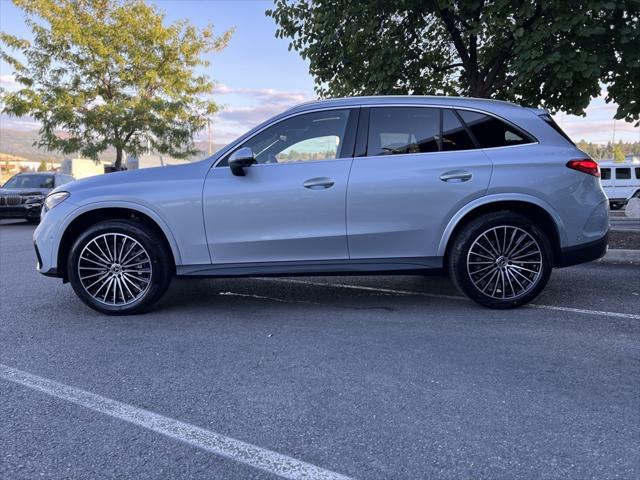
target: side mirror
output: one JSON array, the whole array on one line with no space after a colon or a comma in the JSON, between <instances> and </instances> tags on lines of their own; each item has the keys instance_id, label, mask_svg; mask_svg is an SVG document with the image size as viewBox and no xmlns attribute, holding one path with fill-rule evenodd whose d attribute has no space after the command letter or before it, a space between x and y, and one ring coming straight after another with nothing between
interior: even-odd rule
<instances>
[{"instance_id":1,"label":"side mirror","mask_svg":"<svg viewBox=\"0 0 640 480\"><path fill-rule=\"evenodd\" d=\"M256 161L254 154L251 148L247 147L242 147L231 154L228 161L229 166L233 175L240 176L245 176L246 173L244 169L257 162Z\"/></svg>"}]
</instances>

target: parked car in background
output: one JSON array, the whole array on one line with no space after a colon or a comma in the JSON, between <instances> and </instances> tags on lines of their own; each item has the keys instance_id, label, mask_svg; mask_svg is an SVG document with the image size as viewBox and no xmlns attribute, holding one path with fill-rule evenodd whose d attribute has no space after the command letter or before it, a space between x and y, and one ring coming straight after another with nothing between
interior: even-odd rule
<instances>
[{"instance_id":1,"label":"parked car in background","mask_svg":"<svg viewBox=\"0 0 640 480\"><path fill-rule=\"evenodd\" d=\"M335 99L299 105L256 127L209 158L192 164L123 172L80 180L56 189L46 198L42 222L33 234L40 273L69 280L80 299L96 310L110 314L129 314L147 310L163 295L173 277L229 277L277 275L426 273L448 272L462 291L473 300L490 308L513 308L531 301L542 291L554 267L562 267L598 259L606 252L609 223L607 199L602 189L598 164L575 146L544 110L525 108L508 102L446 97L391 96Z\"/></svg>"},{"instance_id":2,"label":"parked car in background","mask_svg":"<svg viewBox=\"0 0 640 480\"><path fill-rule=\"evenodd\" d=\"M23 218L30 222L37 223L40 219L40 215L43 202L47 194L56 187L66 184L74 180L73 176L55 173L19 173L10 178L0 189L0 218Z\"/></svg>"},{"instance_id":3,"label":"parked car in background","mask_svg":"<svg viewBox=\"0 0 640 480\"><path fill-rule=\"evenodd\" d=\"M626 162L624 163L609 161L600 163L602 187L609 200L611 209L619 209L624 207L631 198L640 198L640 163L636 162Z\"/></svg>"}]
</instances>

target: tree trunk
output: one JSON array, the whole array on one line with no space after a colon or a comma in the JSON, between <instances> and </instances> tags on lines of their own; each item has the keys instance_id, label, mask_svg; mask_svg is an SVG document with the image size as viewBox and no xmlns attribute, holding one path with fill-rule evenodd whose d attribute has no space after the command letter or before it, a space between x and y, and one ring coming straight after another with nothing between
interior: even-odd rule
<instances>
[{"instance_id":1,"label":"tree trunk","mask_svg":"<svg viewBox=\"0 0 640 480\"><path fill-rule=\"evenodd\" d=\"M475 73L469 73L470 95L471 97L480 98L485 98L489 96L485 90L485 86L483 80L479 74Z\"/></svg>"},{"instance_id":2,"label":"tree trunk","mask_svg":"<svg viewBox=\"0 0 640 480\"><path fill-rule=\"evenodd\" d=\"M116 147L116 158L114 166L114 170L117 171L121 170L122 167L123 151L121 147Z\"/></svg>"}]
</instances>

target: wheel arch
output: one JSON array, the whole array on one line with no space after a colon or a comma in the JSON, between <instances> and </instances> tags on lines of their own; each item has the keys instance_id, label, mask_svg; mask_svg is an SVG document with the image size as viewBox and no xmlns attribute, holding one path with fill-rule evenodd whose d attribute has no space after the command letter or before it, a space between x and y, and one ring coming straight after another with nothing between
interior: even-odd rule
<instances>
[{"instance_id":1,"label":"wheel arch","mask_svg":"<svg viewBox=\"0 0 640 480\"><path fill-rule=\"evenodd\" d=\"M172 254L173 268L180 263L180 255L175 240L168 227L156 213L149 209L139 205L135 205L123 202L104 204L91 204L75 211L73 217L66 219L65 224L61 229L57 250L53 252L53 256L56 260L57 273L65 282L69 279L66 270L68 256L73 243L84 230L97 223L108 220L126 219L143 223L154 231Z\"/></svg>"},{"instance_id":2,"label":"wheel arch","mask_svg":"<svg viewBox=\"0 0 640 480\"><path fill-rule=\"evenodd\" d=\"M443 234L438 250L438 255L447 258L452 243L459 231L469 222L483 214L504 211L511 211L522 215L530 219L546 233L552 246L554 259L554 264L559 260L562 247L566 242L562 220L554 209L540 199L527 195L512 196L508 195L497 195L489 197L484 197L467 205L456 214L449 222Z\"/></svg>"}]
</instances>

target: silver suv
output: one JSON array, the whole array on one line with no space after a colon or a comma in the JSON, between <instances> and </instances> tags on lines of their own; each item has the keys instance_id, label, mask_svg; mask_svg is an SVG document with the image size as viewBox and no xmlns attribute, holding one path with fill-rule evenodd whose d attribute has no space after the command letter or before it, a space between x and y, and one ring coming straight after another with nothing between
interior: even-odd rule
<instances>
[{"instance_id":1,"label":"silver suv","mask_svg":"<svg viewBox=\"0 0 640 480\"><path fill-rule=\"evenodd\" d=\"M461 290L474 301L491 308L512 308L529 302L542 291L553 269L598 259L607 250L608 202L600 184L598 165L572 143L546 112L499 101L463 98L406 96L402 97L361 97L320 101L299 105L263 123L206 160L184 165L117 173L80 180L56 189L46 200L41 223L34 234L39 272L69 281L78 295L88 306L110 315L145 311L163 295L173 277L220 277L334 274L419 274L447 271Z\"/></svg>"}]
</instances>

